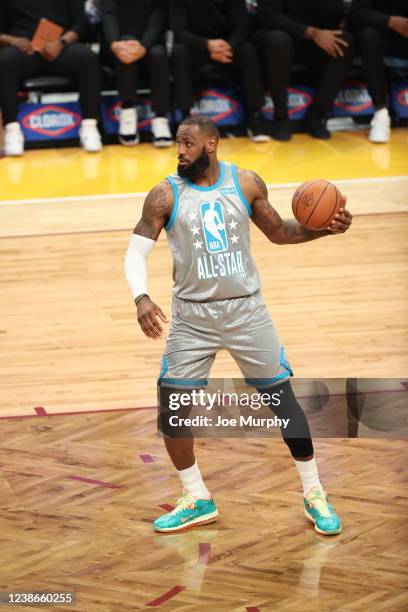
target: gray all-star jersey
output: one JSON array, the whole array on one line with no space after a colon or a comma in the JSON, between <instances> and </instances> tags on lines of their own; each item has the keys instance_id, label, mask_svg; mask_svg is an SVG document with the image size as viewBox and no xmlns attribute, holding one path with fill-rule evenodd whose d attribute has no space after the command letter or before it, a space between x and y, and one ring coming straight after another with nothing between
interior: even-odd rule
<instances>
[{"instance_id":1,"label":"gray all-star jersey","mask_svg":"<svg viewBox=\"0 0 408 612\"><path fill-rule=\"evenodd\" d=\"M260 284L258 273L250 252L250 238L249 217L252 211L240 187L235 166L224 162L220 162L220 175L218 181L210 187L202 187L180 177L175 173L167 178L171 185L174 193L174 204L172 213L165 228L173 257L173 292L176 297L199 302L220 300L250 295L259 290Z\"/></svg>"}]
</instances>

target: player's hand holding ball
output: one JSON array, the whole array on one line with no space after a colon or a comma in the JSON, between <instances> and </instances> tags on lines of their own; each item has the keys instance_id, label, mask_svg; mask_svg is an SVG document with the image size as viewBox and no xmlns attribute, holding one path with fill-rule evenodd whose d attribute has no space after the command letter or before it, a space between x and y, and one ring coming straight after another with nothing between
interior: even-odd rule
<instances>
[{"instance_id":1,"label":"player's hand holding ball","mask_svg":"<svg viewBox=\"0 0 408 612\"><path fill-rule=\"evenodd\" d=\"M347 196L342 196L343 203L343 207L339 209L339 213L336 213L334 218L326 229L332 233L335 234L343 233L348 230L351 225L352 221L352 214L345 208L347 201Z\"/></svg>"},{"instance_id":2,"label":"player's hand holding ball","mask_svg":"<svg viewBox=\"0 0 408 612\"><path fill-rule=\"evenodd\" d=\"M352 221L352 214L346 209L347 197L342 195L335 185L325 180L313 180L302 184L295 192L292 199L292 207L293 213L298 222L304 227L311 230L321 231L325 229L333 234L343 233L349 229Z\"/></svg>"}]
</instances>

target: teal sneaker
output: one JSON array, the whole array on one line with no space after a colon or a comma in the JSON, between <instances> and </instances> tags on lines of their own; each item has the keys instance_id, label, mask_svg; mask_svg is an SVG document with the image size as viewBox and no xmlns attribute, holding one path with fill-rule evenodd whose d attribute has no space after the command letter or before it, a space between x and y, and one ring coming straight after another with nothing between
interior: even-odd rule
<instances>
[{"instance_id":1,"label":"teal sneaker","mask_svg":"<svg viewBox=\"0 0 408 612\"><path fill-rule=\"evenodd\" d=\"M329 501L327 495L321 487L315 485L308 493L304 500L305 512L306 516L314 523L316 532L325 535L332 535L340 533L342 529L340 520L334 510L333 506Z\"/></svg>"},{"instance_id":2,"label":"teal sneaker","mask_svg":"<svg viewBox=\"0 0 408 612\"><path fill-rule=\"evenodd\" d=\"M197 526L215 521L218 515L218 511L213 500L197 499L185 492L177 502L176 506L172 511L157 518L153 524L155 530L161 532L172 532L184 530L194 526Z\"/></svg>"}]
</instances>

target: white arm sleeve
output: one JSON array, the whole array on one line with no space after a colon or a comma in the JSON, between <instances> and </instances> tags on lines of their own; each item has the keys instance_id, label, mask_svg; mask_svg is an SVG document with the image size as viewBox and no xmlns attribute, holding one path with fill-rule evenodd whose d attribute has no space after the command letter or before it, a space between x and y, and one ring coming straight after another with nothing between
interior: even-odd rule
<instances>
[{"instance_id":1,"label":"white arm sleeve","mask_svg":"<svg viewBox=\"0 0 408 612\"><path fill-rule=\"evenodd\" d=\"M146 261L148 255L156 243L155 241L137 234L132 234L125 259L125 274L134 298L142 294L148 294L147 283L147 272Z\"/></svg>"}]
</instances>

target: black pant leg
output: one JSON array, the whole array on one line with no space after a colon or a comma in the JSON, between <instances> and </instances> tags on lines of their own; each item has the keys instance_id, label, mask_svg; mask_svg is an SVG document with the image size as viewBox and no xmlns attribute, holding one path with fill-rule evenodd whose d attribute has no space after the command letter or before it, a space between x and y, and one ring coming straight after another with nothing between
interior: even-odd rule
<instances>
[{"instance_id":1,"label":"black pant leg","mask_svg":"<svg viewBox=\"0 0 408 612\"><path fill-rule=\"evenodd\" d=\"M282 118L287 116L288 112L287 90L289 86L291 65L292 65L295 53L295 45L293 40L290 35L285 32L277 30L272 30L268 31L261 31L257 33L254 40L260 52L264 62L268 87L274 104L276 118Z\"/></svg>"},{"instance_id":2,"label":"black pant leg","mask_svg":"<svg viewBox=\"0 0 408 612\"><path fill-rule=\"evenodd\" d=\"M358 39L366 82L375 108L378 109L385 107L386 103L387 88L384 61L384 33L377 29L372 27L364 27L359 30L358 35Z\"/></svg>"},{"instance_id":3,"label":"black pant leg","mask_svg":"<svg viewBox=\"0 0 408 612\"><path fill-rule=\"evenodd\" d=\"M263 107L265 98L263 78L261 68L259 57L255 46L249 42L245 42L239 47L234 56L234 60L240 71L242 92L247 110L251 112L259 110Z\"/></svg>"},{"instance_id":4,"label":"black pant leg","mask_svg":"<svg viewBox=\"0 0 408 612\"><path fill-rule=\"evenodd\" d=\"M100 70L98 56L83 44L79 43L73 43L66 47L55 61L49 63L49 71L53 74L68 76L75 80L79 90L83 119L97 118L98 114L100 95Z\"/></svg>"},{"instance_id":5,"label":"black pant leg","mask_svg":"<svg viewBox=\"0 0 408 612\"><path fill-rule=\"evenodd\" d=\"M304 64L320 75L315 97L314 105L319 108L322 113L327 114L332 108L335 99L343 83L354 54L354 37L348 32L343 32L342 37L348 42L348 47L343 48L344 56L335 58L330 56L320 48L312 40L305 40L301 42L296 51L297 59L300 63Z\"/></svg>"},{"instance_id":6,"label":"black pant leg","mask_svg":"<svg viewBox=\"0 0 408 612\"><path fill-rule=\"evenodd\" d=\"M163 116L170 112L171 108L170 89L170 76L169 63L165 47L159 44L152 47L149 51L147 57L152 100L152 106L153 110L157 116Z\"/></svg>"},{"instance_id":7,"label":"black pant leg","mask_svg":"<svg viewBox=\"0 0 408 612\"><path fill-rule=\"evenodd\" d=\"M3 123L5 125L16 121L18 112L18 94L21 80L47 73L48 69L47 62L38 54L29 55L25 54L15 47L9 47L2 50L0 54L0 107L2 111Z\"/></svg>"},{"instance_id":8,"label":"black pant leg","mask_svg":"<svg viewBox=\"0 0 408 612\"><path fill-rule=\"evenodd\" d=\"M173 49L172 60L173 82L175 107L187 113L194 104L193 76L195 71L204 65L211 62L211 57L207 51L193 48L187 48L187 46L181 43L176 43Z\"/></svg>"},{"instance_id":9,"label":"black pant leg","mask_svg":"<svg viewBox=\"0 0 408 612\"><path fill-rule=\"evenodd\" d=\"M386 45L386 55L390 55L399 58L403 59L408 60L408 37L403 36L391 30L387 30L385 34L386 40L385 47Z\"/></svg>"},{"instance_id":10,"label":"black pant leg","mask_svg":"<svg viewBox=\"0 0 408 612\"><path fill-rule=\"evenodd\" d=\"M137 96L137 91L139 80L139 72L140 70L139 61L136 61L129 64L125 64L115 57L114 60L114 67L116 75L117 85L119 95L124 107L136 106Z\"/></svg>"}]
</instances>

